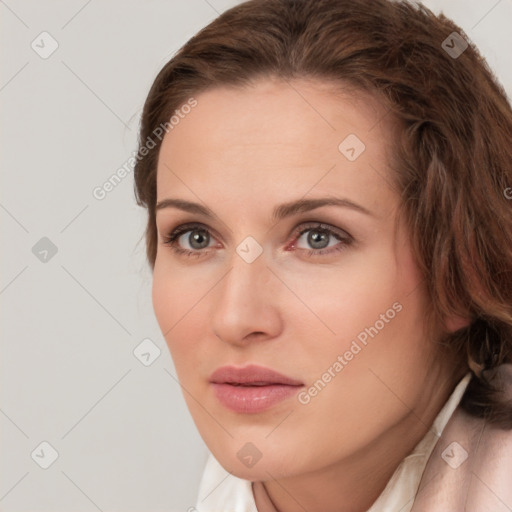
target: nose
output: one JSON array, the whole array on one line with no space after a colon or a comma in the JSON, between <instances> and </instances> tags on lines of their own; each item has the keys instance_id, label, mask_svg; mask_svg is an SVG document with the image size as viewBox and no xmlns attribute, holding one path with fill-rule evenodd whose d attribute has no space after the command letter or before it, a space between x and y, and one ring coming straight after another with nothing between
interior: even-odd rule
<instances>
[{"instance_id":1,"label":"nose","mask_svg":"<svg viewBox=\"0 0 512 512\"><path fill-rule=\"evenodd\" d=\"M266 261L263 254L250 264L245 261L235 252L231 261L231 267L215 288L211 317L212 329L215 335L225 342L239 346L244 346L251 340L259 339L260 341L277 337L282 327L282 321L278 303L280 294L278 288L282 284L267 267Z\"/></svg>"}]
</instances>

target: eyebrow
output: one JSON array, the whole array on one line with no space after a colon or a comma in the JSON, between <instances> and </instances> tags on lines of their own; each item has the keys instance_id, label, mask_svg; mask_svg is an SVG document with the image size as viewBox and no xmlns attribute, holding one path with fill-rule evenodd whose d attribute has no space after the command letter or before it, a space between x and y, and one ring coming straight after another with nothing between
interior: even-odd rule
<instances>
[{"instance_id":1,"label":"eyebrow","mask_svg":"<svg viewBox=\"0 0 512 512\"><path fill-rule=\"evenodd\" d=\"M325 206L334 206L348 208L370 216L375 216L373 213L364 207L346 198L328 197L323 198L307 199L301 199L281 204L274 209L272 217L272 222L301 213L309 211ZM176 208L187 212L201 215L212 218L219 218L208 208L201 204L179 199L168 198L156 203L156 211L166 208Z\"/></svg>"}]
</instances>

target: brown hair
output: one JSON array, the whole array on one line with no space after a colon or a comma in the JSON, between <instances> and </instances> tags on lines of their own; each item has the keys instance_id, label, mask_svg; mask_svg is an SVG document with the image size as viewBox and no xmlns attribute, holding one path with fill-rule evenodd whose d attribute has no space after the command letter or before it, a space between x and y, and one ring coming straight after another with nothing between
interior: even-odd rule
<instances>
[{"instance_id":1,"label":"brown hair","mask_svg":"<svg viewBox=\"0 0 512 512\"><path fill-rule=\"evenodd\" d=\"M440 342L451 347L461 362L472 361L484 370L475 371L460 405L468 412L504 428L512 428L512 405L503 396L496 367L510 361L512 342L512 202L506 191L512 191L512 110L505 92L481 55L462 30L442 14L437 16L424 6L406 1L372 0L252 0L229 9L191 38L161 70L150 89L142 114L138 153L134 171L136 203L147 208L146 249L150 265L153 270L158 245L155 220L157 160L162 138L154 140L159 126L164 126L176 109L207 88L225 85L243 86L260 77L311 78L326 82L349 84L380 98L401 127L393 151L394 178L402 199L401 212L406 219L418 263L427 281L434 318L443 319L454 313L470 319L470 325L444 337ZM470 43L465 50L460 41ZM148 152L149 140L154 142Z\"/></svg>"}]
</instances>

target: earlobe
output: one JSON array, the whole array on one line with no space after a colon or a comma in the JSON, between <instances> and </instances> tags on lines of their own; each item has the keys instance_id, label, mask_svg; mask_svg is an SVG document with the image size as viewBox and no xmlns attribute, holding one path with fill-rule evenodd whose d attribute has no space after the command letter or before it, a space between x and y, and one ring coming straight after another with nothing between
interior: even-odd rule
<instances>
[{"instance_id":1,"label":"earlobe","mask_svg":"<svg viewBox=\"0 0 512 512\"><path fill-rule=\"evenodd\" d=\"M452 315L446 319L445 323L445 327L447 331L451 333L468 326L471 322L471 319L469 318L456 315Z\"/></svg>"}]
</instances>

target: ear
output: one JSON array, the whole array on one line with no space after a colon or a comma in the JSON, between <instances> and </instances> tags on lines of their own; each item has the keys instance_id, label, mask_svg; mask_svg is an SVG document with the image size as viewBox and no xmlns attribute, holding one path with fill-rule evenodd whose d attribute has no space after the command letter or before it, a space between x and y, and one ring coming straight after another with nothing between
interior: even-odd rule
<instances>
[{"instance_id":1,"label":"ear","mask_svg":"<svg viewBox=\"0 0 512 512\"><path fill-rule=\"evenodd\" d=\"M467 317L464 317L456 315L450 315L445 321L445 327L447 331L451 333L456 331L467 326L471 323L471 319Z\"/></svg>"}]
</instances>

